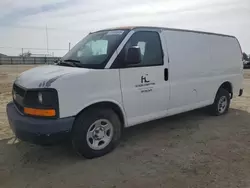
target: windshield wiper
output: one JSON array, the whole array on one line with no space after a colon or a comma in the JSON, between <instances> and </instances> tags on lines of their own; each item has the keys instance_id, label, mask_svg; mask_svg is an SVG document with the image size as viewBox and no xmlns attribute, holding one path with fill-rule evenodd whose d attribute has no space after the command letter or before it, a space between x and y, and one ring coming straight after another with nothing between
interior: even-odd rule
<instances>
[{"instance_id":1,"label":"windshield wiper","mask_svg":"<svg viewBox=\"0 0 250 188\"><path fill-rule=\"evenodd\" d=\"M67 59L63 61L66 62L71 63L76 67L83 67L82 63L78 60L71 59Z\"/></svg>"},{"instance_id":2,"label":"windshield wiper","mask_svg":"<svg viewBox=\"0 0 250 188\"><path fill-rule=\"evenodd\" d=\"M71 59L67 59L65 60L61 60L56 64L61 65L67 65L73 67L82 67L80 61Z\"/></svg>"},{"instance_id":3,"label":"windshield wiper","mask_svg":"<svg viewBox=\"0 0 250 188\"><path fill-rule=\"evenodd\" d=\"M81 63L80 62L79 60L69 59L67 59L62 61L69 62L75 63L73 62L77 63Z\"/></svg>"}]
</instances>

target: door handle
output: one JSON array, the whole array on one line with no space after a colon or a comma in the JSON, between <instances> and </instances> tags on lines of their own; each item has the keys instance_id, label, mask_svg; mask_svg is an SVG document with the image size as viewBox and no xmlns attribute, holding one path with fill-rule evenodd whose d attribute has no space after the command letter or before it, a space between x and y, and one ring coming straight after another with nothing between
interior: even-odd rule
<instances>
[{"instance_id":1,"label":"door handle","mask_svg":"<svg viewBox=\"0 0 250 188\"><path fill-rule=\"evenodd\" d=\"M164 80L167 81L168 81L169 73L168 74L168 69L166 67L164 70Z\"/></svg>"}]
</instances>

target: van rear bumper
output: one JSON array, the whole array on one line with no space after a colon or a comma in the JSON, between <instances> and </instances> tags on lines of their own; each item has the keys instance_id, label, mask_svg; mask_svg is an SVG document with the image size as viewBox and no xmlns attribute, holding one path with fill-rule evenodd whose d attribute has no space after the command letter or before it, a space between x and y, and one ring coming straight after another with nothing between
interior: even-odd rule
<instances>
[{"instance_id":1,"label":"van rear bumper","mask_svg":"<svg viewBox=\"0 0 250 188\"><path fill-rule=\"evenodd\" d=\"M21 140L37 144L53 144L67 138L68 137L74 122L74 117L58 119L47 119L35 118L22 115L18 112L13 102L11 102L7 105L6 109L9 122L10 126L12 130L18 139L19 138Z\"/></svg>"}]
</instances>

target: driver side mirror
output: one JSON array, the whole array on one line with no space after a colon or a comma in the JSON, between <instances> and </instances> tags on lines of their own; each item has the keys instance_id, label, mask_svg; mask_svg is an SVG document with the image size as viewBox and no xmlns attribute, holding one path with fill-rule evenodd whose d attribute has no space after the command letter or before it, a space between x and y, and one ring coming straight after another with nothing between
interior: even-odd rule
<instances>
[{"instance_id":1,"label":"driver side mirror","mask_svg":"<svg viewBox=\"0 0 250 188\"><path fill-rule=\"evenodd\" d=\"M132 46L132 47L128 49L128 51L127 55L125 59L126 64L129 64L127 65L131 64L131 65L135 64L139 64L141 61L142 60L141 55L141 51L139 46Z\"/></svg>"}]
</instances>

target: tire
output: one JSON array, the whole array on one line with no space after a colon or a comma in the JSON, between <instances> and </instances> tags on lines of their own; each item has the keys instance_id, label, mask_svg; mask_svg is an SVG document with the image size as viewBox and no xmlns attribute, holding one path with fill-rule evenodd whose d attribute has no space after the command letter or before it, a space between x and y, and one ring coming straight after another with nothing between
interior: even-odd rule
<instances>
[{"instance_id":1,"label":"tire","mask_svg":"<svg viewBox=\"0 0 250 188\"><path fill-rule=\"evenodd\" d=\"M229 109L230 105L230 95L228 91L222 88L220 88L216 95L214 102L210 107L210 111L212 115L219 116L227 113Z\"/></svg>"},{"instance_id":2,"label":"tire","mask_svg":"<svg viewBox=\"0 0 250 188\"><path fill-rule=\"evenodd\" d=\"M90 108L85 111L76 118L72 131L72 144L76 152L82 156L89 159L100 157L112 151L118 144L120 140L121 134L121 122L119 118L115 112L111 109L105 108Z\"/></svg>"}]
</instances>

